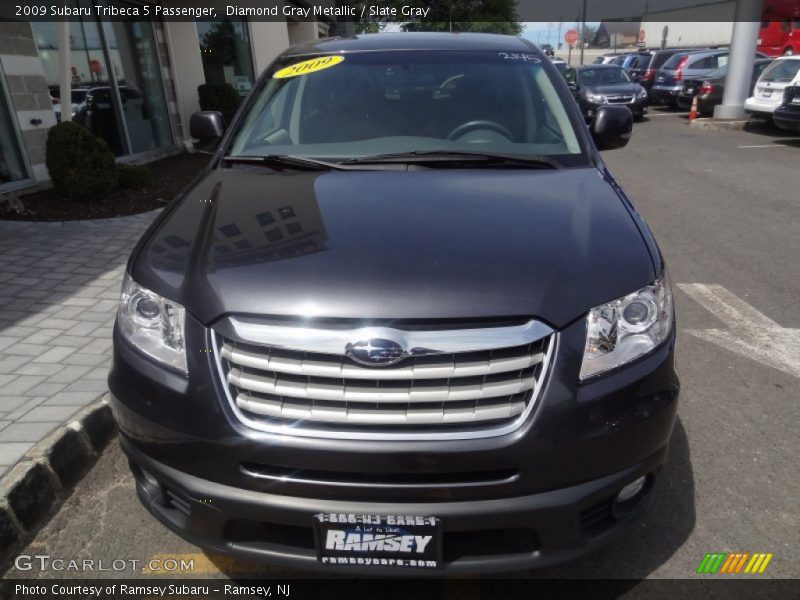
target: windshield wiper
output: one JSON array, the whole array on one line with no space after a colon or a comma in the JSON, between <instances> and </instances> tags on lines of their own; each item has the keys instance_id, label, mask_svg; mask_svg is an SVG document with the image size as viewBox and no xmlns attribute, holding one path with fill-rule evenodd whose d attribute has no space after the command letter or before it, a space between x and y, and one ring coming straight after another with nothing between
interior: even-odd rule
<instances>
[{"instance_id":1,"label":"windshield wiper","mask_svg":"<svg viewBox=\"0 0 800 600\"><path fill-rule=\"evenodd\" d=\"M336 163L304 157L287 155L242 156L231 155L223 158L227 162L285 167L296 169L298 168L306 170L346 170L349 168Z\"/></svg>"},{"instance_id":2,"label":"windshield wiper","mask_svg":"<svg viewBox=\"0 0 800 600\"><path fill-rule=\"evenodd\" d=\"M560 163L552 158L540 155L531 155L525 156L489 153L441 150L431 151L413 151L401 153L382 154L355 158L342 161L341 165L350 165L382 163L416 163L452 165L462 165L466 164L492 167L501 166L523 167L541 169L557 169L563 167Z\"/></svg>"}]
</instances>

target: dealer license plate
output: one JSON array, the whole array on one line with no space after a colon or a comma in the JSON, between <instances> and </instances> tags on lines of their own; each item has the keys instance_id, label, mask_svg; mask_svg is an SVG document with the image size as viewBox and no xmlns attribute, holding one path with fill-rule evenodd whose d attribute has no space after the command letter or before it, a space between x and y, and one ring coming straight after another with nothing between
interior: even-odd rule
<instances>
[{"instance_id":1,"label":"dealer license plate","mask_svg":"<svg viewBox=\"0 0 800 600\"><path fill-rule=\"evenodd\" d=\"M791 103L792 104L800 104L800 96L796 96L792 98Z\"/></svg>"},{"instance_id":2,"label":"dealer license plate","mask_svg":"<svg viewBox=\"0 0 800 600\"><path fill-rule=\"evenodd\" d=\"M687 94L693 94L694 92L694 87L688 87L686 91Z\"/></svg>"},{"instance_id":3,"label":"dealer license plate","mask_svg":"<svg viewBox=\"0 0 800 600\"><path fill-rule=\"evenodd\" d=\"M388 515L368 515L333 513L315 514L314 521L315 539L318 559L322 564L426 569L437 568L441 563L441 521L435 517Z\"/></svg>"},{"instance_id":4,"label":"dealer license plate","mask_svg":"<svg viewBox=\"0 0 800 600\"><path fill-rule=\"evenodd\" d=\"M771 89L767 89L762 91L762 97L766 98L771 97L772 93L772 91Z\"/></svg>"}]
</instances>

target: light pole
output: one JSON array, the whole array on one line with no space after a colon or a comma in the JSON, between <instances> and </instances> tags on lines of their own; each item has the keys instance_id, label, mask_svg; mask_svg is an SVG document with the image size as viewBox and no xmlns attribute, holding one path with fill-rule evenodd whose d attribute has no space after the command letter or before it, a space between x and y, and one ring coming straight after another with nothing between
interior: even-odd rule
<instances>
[{"instance_id":1,"label":"light pole","mask_svg":"<svg viewBox=\"0 0 800 600\"><path fill-rule=\"evenodd\" d=\"M750 93L750 86L763 6L762 0L737 0L734 18L734 24L729 55L728 67L722 104L715 107L714 112L714 119L741 119L745 117L744 102Z\"/></svg>"},{"instance_id":2,"label":"light pole","mask_svg":"<svg viewBox=\"0 0 800 600\"><path fill-rule=\"evenodd\" d=\"M581 23L579 43L580 45L580 65L584 65L584 55L585 37L586 29L587 7L587 0L583 0L582 6Z\"/></svg>"},{"instance_id":3,"label":"light pole","mask_svg":"<svg viewBox=\"0 0 800 600\"><path fill-rule=\"evenodd\" d=\"M452 15L452 0L450 0L449 3L449 32L453 33L452 32L453 30Z\"/></svg>"},{"instance_id":4,"label":"light pole","mask_svg":"<svg viewBox=\"0 0 800 600\"><path fill-rule=\"evenodd\" d=\"M561 47L561 34L562 24L563 24L560 20L558 23L557 35L556 40L556 48L560 49Z\"/></svg>"}]
</instances>

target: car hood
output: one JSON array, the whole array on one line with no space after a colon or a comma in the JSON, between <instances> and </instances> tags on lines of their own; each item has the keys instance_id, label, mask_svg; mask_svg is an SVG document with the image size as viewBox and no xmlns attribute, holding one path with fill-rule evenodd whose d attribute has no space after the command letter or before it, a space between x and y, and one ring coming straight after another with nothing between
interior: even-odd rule
<instances>
[{"instance_id":1,"label":"car hood","mask_svg":"<svg viewBox=\"0 0 800 600\"><path fill-rule=\"evenodd\" d=\"M595 306L638 289L654 280L653 259L633 218L610 183L594 168L547 170L461 170L278 172L263 168L237 168L211 171L149 232L131 266L132 277L141 284L184 305L193 316L207 325L227 314L384 319L535 317L560 328Z\"/></svg>"},{"instance_id":2,"label":"car hood","mask_svg":"<svg viewBox=\"0 0 800 600\"><path fill-rule=\"evenodd\" d=\"M589 85L585 86L586 90L596 94L610 95L621 94L635 94L639 92L641 88L639 84L631 82L631 83L596 85Z\"/></svg>"}]
</instances>

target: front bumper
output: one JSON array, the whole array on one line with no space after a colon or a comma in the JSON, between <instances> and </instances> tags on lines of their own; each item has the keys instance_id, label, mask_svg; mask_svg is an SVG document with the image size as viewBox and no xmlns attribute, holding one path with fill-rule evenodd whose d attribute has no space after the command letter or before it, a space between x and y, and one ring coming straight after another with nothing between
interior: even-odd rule
<instances>
[{"instance_id":1,"label":"front bumper","mask_svg":"<svg viewBox=\"0 0 800 600\"><path fill-rule=\"evenodd\" d=\"M313 515L318 512L423 515L442 519L444 565L433 574L505 571L542 566L574 558L605 543L643 511L665 456L676 413L679 385L673 366L674 336L656 351L616 372L579 385L576 349L584 344L585 326L582 318L556 334L556 349L540 401L527 421L516 432L484 439L418 441L334 440L265 434L243 426L231 411L215 369L215 356L205 351L190 357L188 380L151 363L115 335L114 364L109 379L112 409L137 481L139 497L154 516L193 543L216 552L300 568L382 574L380 567L318 564L311 535ZM645 474L649 482L632 507L616 513L613 501L620 489ZM210 331L187 322L187 347L210 348ZM255 477L252 465L279 470L285 477ZM428 483L409 482L408 476L419 474Z\"/></svg>"},{"instance_id":2,"label":"front bumper","mask_svg":"<svg viewBox=\"0 0 800 600\"><path fill-rule=\"evenodd\" d=\"M580 105L585 119L590 120L593 118L598 108L602 106L627 106L636 117L641 117L647 113L648 100L645 96L644 98L636 98L633 102L627 103L610 103L606 104L600 103L595 103L582 99Z\"/></svg>"},{"instance_id":3,"label":"front bumper","mask_svg":"<svg viewBox=\"0 0 800 600\"><path fill-rule=\"evenodd\" d=\"M409 569L357 565L324 565L317 561L312 524L313 514L322 513L438 516L444 523L442 567L435 569L414 569L413 575L461 574L503 572L542 567L575 559L602 546L635 521L649 503L656 476L666 458L666 446L645 460L622 471L596 480L562 489L519 497L488 500L404 503L343 501L296 497L250 491L222 485L186 474L155 461L139 451L123 436L122 445L129 458L136 480L137 495L146 508L170 529L206 551L303 570L333 573L365 573L395 576ZM620 489L642 476L647 476L645 491L621 508L612 501Z\"/></svg>"}]
</instances>

